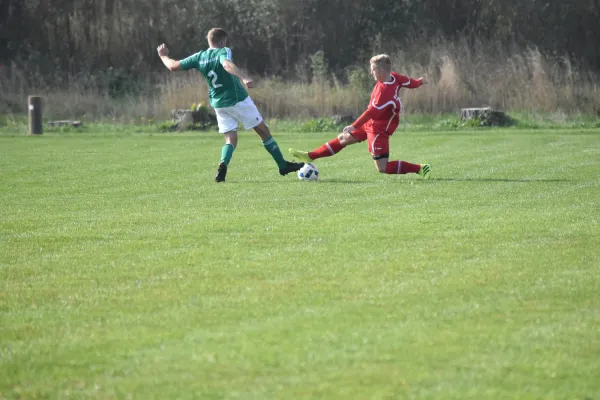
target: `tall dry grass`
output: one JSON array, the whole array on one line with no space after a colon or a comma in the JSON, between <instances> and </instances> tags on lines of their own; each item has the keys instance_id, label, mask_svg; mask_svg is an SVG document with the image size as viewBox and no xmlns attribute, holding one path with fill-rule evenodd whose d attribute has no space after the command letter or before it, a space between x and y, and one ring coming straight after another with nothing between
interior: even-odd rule
<instances>
[{"instance_id":1,"label":"tall dry grass","mask_svg":"<svg viewBox=\"0 0 600 400\"><path fill-rule=\"evenodd\" d=\"M600 115L600 76L569 58L545 55L534 49L508 51L483 44L469 45L465 42L442 42L428 46L419 46L412 51L402 49L391 53L396 71L415 77L426 76L431 84L416 90L404 90L401 94L405 107L404 112L435 113L455 112L464 107L489 106L507 111ZM188 108L194 103L207 102L206 82L197 71L172 73L158 70L156 77L147 77L140 85L143 89L139 93L116 98L105 88L92 87L74 78L57 87L36 87L28 76L13 65L0 70L0 113L25 113L27 95L35 93L45 96L45 110L48 118L76 118L133 121L141 119L169 119L171 108ZM368 65L350 67L344 74L330 74L330 79L311 82L286 82L276 78L257 79L258 87L249 91L264 115L269 118L304 118L345 114L359 115L366 105L373 82L367 72ZM305 71L300 75L307 76L311 75Z\"/></svg>"},{"instance_id":2,"label":"tall dry grass","mask_svg":"<svg viewBox=\"0 0 600 400\"><path fill-rule=\"evenodd\" d=\"M453 112L460 108L488 105L506 111L583 113L587 114L600 115L600 75L582 66L577 66L570 58L545 55L534 49L527 49L516 52L508 52L499 48L478 44L472 47L464 43L445 44L431 48L427 63L419 63L413 60L409 53L399 52L394 55L397 69L413 76L426 75L433 84L415 91L406 91L404 95L408 110L423 112Z\"/></svg>"}]
</instances>

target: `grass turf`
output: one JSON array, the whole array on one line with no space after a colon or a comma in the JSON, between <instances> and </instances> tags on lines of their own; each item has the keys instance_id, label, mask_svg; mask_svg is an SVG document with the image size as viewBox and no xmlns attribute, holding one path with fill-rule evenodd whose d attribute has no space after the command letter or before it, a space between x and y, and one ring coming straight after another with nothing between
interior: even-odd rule
<instances>
[{"instance_id":1,"label":"grass turf","mask_svg":"<svg viewBox=\"0 0 600 400\"><path fill-rule=\"evenodd\" d=\"M259 399L292 398L460 398L600 398L600 129L540 130L505 129L440 132L400 132L392 138L392 159L432 163L434 178L425 182L418 177L377 175L364 144L349 147L336 157L317 161L321 178L317 183L298 181L295 176L279 177L274 163L253 134L242 134L225 185L213 183L222 140L216 133L153 134L119 132L49 133L39 137L0 135L0 398L156 398ZM281 147L314 148L334 134L274 133Z\"/></svg>"}]
</instances>

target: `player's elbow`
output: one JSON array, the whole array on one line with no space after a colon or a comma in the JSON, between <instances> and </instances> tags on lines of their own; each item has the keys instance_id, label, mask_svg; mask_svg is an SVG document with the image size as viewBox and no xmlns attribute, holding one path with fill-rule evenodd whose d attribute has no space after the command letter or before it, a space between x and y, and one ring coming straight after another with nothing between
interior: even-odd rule
<instances>
[{"instance_id":1,"label":"player's elbow","mask_svg":"<svg viewBox=\"0 0 600 400\"><path fill-rule=\"evenodd\" d=\"M181 65L179 61L169 60L172 62L165 63L165 66L171 71L177 71L181 70Z\"/></svg>"}]
</instances>

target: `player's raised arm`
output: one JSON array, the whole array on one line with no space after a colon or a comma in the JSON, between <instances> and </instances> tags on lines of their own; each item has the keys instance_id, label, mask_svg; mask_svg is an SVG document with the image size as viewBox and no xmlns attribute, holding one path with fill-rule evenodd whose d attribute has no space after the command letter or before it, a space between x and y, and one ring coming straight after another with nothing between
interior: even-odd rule
<instances>
[{"instance_id":1,"label":"player's raised arm","mask_svg":"<svg viewBox=\"0 0 600 400\"><path fill-rule=\"evenodd\" d=\"M355 128L359 127L363 125L368 121L372 119L376 118L380 111L371 104L369 104L369 105L364 113L353 122L350 126L354 127ZM345 127L348 128L350 127Z\"/></svg>"},{"instance_id":2,"label":"player's raised arm","mask_svg":"<svg viewBox=\"0 0 600 400\"><path fill-rule=\"evenodd\" d=\"M382 101L380 97L376 95L376 97L372 99L364 113L351 124L355 128L363 125L371 119L376 119L383 113L385 108L388 104L386 101Z\"/></svg>"},{"instance_id":3,"label":"player's raised arm","mask_svg":"<svg viewBox=\"0 0 600 400\"><path fill-rule=\"evenodd\" d=\"M402 87L412 89L419 88L419 87L428 83L423 77L417 78L412 78L402 75L395 73L393 74L400 83Z\"/></svg>"},{"instance_id":4,"label":"player's raised arm","mask_svg":"<svg viewBox=\"0 0 600 400\"><path fill-rule=\"evenodd\" d=\"M165 44L161 44L157 49L158 54L162 61L165 66L171 71L177 71L182 69L179 61L171 59L169 56L169 51Z\"/></svg>"},{"instance_id":5,"label":"player's raised arm","mask_svg":"<svg viewBox=\"0 0 600 400\"><path fill-rule=\"evenodd\" d=\"M252 78L247 75L236 65L230 60L227 59L222 61L223 68L229 73L233 75L238 77L249 88L254 88L254 82Z\"/></svg>"}]
</instances>

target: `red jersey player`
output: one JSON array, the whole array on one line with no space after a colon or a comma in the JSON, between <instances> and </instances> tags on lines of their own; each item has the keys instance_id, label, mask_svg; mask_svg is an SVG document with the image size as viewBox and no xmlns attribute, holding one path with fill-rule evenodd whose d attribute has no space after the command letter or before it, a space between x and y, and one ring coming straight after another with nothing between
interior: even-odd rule
<instances>
[{"instance_id":1,"label":"red jersey player","mask_svg":"<svg viewBox=\"0 0 600 400\"><path fill-rule=\"evenodd\" d=\"M384 53L371 58L370 62L371 74L377 82L372 92L368 108L354 123L344 128L342 133L322 146L310 152L304 152L289 148L290 153L299 159L308 163L316 159L335 155L348 145L368 140L368 147L378 171L382 173L395 174L417 173L426 179L430 177L431 168L429 164L414 164L404 161L389 161L389 139L393 134L399 123L399 118L402 108L399 92L401 88L408 88L413 89L427 83L423 78L413 79L391 71L391 58Z\"/></svg>"}]
</instances>

